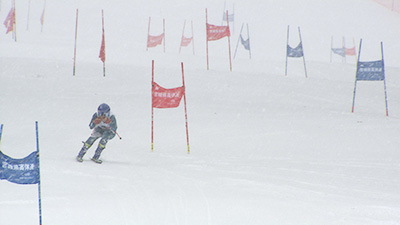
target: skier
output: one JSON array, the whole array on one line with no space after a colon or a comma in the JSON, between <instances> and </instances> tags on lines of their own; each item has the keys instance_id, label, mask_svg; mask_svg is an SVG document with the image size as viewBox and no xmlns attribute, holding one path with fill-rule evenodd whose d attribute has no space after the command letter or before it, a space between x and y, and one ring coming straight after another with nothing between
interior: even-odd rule
<instances>
[{"instance_id":1,"label":"skier","mask_svg":"<svg viewBox=\"0 0 400 225\"><path fill-rule=\"evenodd\" d=\"M78 162L83 162L83 157L89 149L98 138L101 138L97 148L94 155L91 159L93 161L100 164L103 162L99 159L102 152L105 148L108 141L114 138L116 134L117 126L116 117L110 112L110 108L107 104L103 103L98 108L97 112L93 114L92 118L89 125L90 129L93 129L91 136L87 139L79 153L76 158Z\"/></svg>"}]
</instances>

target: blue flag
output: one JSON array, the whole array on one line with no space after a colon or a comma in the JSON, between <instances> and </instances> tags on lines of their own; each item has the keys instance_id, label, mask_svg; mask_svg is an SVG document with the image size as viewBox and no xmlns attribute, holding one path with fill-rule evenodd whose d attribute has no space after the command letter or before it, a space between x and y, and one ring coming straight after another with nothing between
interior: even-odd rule
<instances>
[{"instance_id":1,"label":"blue flag","mask_svg":"<svg viewBox=\"0 0 400 225\"><path fill-rule=\"evenodd\" d=\"M303 57L303 51L302 42L300 42L296 48L293 48L288 45L287 46L287 55L288 57L292 57L296 58Z\"/></svg>"},{"instance_id":2,"label":"blue flag","mask_svg":"<svg viewBox=\"0 0 400 225\"><path fill-rule=\"evenodd\" d=\"M246 50L250 50L250 44L249 39L245 40L243 38L241 34L240 36L241 44L243 45Z\"/></svg>"},{"instance_id":3,"label":"blue flag","mask_svg":"<svg viewBox=\"0 0 400 225\"><path fill-rule=\"evenodd\" d=\"M33 152L25 158L21 159L14 159L4 154L0 150L0 180L4 179L9 181L13 183L22 184L35 184L39 183L40 176L39 173L39 156L37 151Z\"/></svg>"},{"instance_id":4,"label":"blue flag","mask_svg":"<svg viewBox=\"0 0 400 225\"><path fill-rule=\"evenodd\" d=\"M345 49L343 48L332 48L333 53L337 54L343 57L345 57Z\"/></svg>"},{"instance_id":5,"label":"blue flag","mask_svg":"<svg viewBox=\"0 0 400 225\"><path fill-rule=\"evenodd\" d=\"M356 78L358 80L378 81L385 80L384 70L383 65L383 60L378 60L380 61L359 62L358 62Z\"/></svg>"},{"instance_id":6,"label":"blue flag","mask_svg":"<svg viewBox=\"0 0 400 225\"><path fill-rule=\"evenodd\" d=\"M3 128L3 124L1 124L0 129L0 143L1 141L2 134Z\"/></svg>"}]
</instances>

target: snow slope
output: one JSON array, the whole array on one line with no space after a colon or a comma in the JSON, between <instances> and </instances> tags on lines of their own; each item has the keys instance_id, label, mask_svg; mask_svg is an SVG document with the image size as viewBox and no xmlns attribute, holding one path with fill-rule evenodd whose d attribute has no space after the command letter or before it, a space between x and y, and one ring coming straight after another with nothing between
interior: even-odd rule
<instances>
[{"instance_id":1,"label":"snow slope","mask_svg":"<svg viewBox=\"0 0 400 225\"><path fill-rule=\"evenodd\" d=\"M210 44L210 70L206 71L205 42L205 8L208 8L209 23L220 25L224 1L199 0L187 1L172 0L110 1L47 1L44 30L40 32L40 18L43 8L43 1L32 0L31 4L29 30L26 30L28 1L17 1L18 42L14 42L9 35L0 35L0 122L5 126L0 148L5 154L20 159L36 149L34 122L39 121L41 161L43 224L166 224L191 225L244 224L365 225L400 224L400 138L400 104L396 101L400 96L400 43L400 16L382 7L372 0L234 1L236 20L230 46L235 47L242 23L249 23L253 59L240 45L230 73L226 38ZM346 46L352 47L354 37L358 50L358 40L363 37L362 60L380 60L380 40L384 43L389 109L389 117L385 116L383 84L379 82L358 82L355 113L350 113L354 86L355 58L350 56L344 64L337 55L330 64L330 36L334 36L335 45L340 45L342 36L346 37ZM2 181L0 185L0 225L38 224L37 185L25 186ZM98 105L106 101L116 115L122 140L111 140L102 156L103 165L93 164L89 159L95 151L92 147L82 164L75 162L75 156L90 133L87 124ZM155 80L164 87L175 87L182 84L180 62L184 63L187 92L189 132L191 154L187 154L183 105L175 109L155 110L155 135L154 152L150 151L151 117L151 62L155 59ZM289 59L288 76L284 76L287 25L290 25L290 45L295 46L298 42L297 26L301 27L309 78L304 77L302 59ZM149 16L151 16L151 34L156 35L162 31L162 18L166 19L166 53L159 47L145 51ZM194 22L196 56L190 47L182 49L182 55L178 53L184 19ZM102 64L98 57L101 40L101 9L105 10L106 54L106 77L102 77ZM77 7L79 11L76 76L72 76L75 17ZM5 18L11 5L2 0L0 18ZM227 1L226 8L233 9L233 2Z\"/></svg>"}]
</instances>

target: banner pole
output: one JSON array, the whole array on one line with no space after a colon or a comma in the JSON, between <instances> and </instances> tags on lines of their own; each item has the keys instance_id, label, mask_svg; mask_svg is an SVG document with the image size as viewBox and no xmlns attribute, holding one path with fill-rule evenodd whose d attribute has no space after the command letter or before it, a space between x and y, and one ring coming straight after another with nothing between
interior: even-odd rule
<instances>
[{"instance_id":1,"label":"banner pole","mask_svg":"<svg viewBox=\"0 0 400 225\"><path fill-rule=\"evenodd\" d=\"M165 19L163 19L163 32L164 36L163 37L164 41L163 42L163 46L164 50L163 50L165 54L165 39L166 41L165 34Z\"/></svg>"},{"instance_id":2,"label":"banner pole","mask_svg":"<svg viewBox=\"0 0 400 225\"><path fill-rule=\"evenodd\" d=\"M75 36L74 52L73 72L73 76L75 76L76 66L76 56L77 40L78 24L78 8L76 11L76 21Z\"/></svg>"},{"instance_id":3,"label":"banner pole","mask_svg":"<svg viewBox=\"0 0 400 225\"><path fill-rule=\"evenodd\" d=\"M185 116L186 131L187 141L187 152L189 155L190 151L189 142L188 123L187 109L186 96L186 90L184 78L184 71L183 62L181 62L182 73L182 77L183 87L185 92L184 93L184 100Z\"/></svg>"},{"instance_id":4,"label":"banner pole","mask_svg":"<svg viewBox=\"0 0 400 225\"><path fill-rule=\"evenodd\" d=\"M42 212L41 195L41 184L40 167L40 156L39 145L38 128L38 124L37 120L35 124L36 128L36 139L38 159L39 164L38 168L39 174L38 189L39 203L39 224L42 225Z\"/></svg>"},{"instance_id":5,"label":"banner pole","mask_svg":"<svg viewBox=\"0 0 400 225\"><path fill-rule=\"evenodd\" d=\"M355 102L356 89L357 81L357 75L359 67L360 55L361 53L362 39L360 39L359 50L357 62L356 71L355 83L354 87L353 96L352 109L352 113L354 112Z\"/></svg>"},{"instance_id":6,"label":"banner pole","mask_svg":"<svg viewBox=\"0 0 400 225\"><path fill-rule=\"evenodd\" d=\"M288 24L287 33L287 41L286 52L286 56L285 71L285 76L287 76L287 71L288 57L288 47L289 43L288 45L289 41L289 26Z\"/></svg>"},{"instance_id":7,"label":"banner pole","mask_svg":"<svg viewBox=\"0 0 400 225\"><path fill-rule=\"evenodd\" d=\"M154 138L153 134L154 126L154 111L153 104L152 102L151 111L151 150L153 153L154 146L153 142ZM153 93L154 77L154 60L152 60L152 89L151 93L152 99L153 101Z\"/></svg>"},{"instance_id":8,"label":"banner pole","mask_svg":"<svg viewBox=\"0 0 400 225\"><path fill-rule=\"evenodd\" d=\"M382 71L384 78L384 86L385 98L386 112L386 116L388 116L388 103L387 98L386 83L385 69L384 62L383 46L383 42L381 42L381 47L382 63Z\"/></svg>"},{"instance_id":9,"label":"banner pole","mask_svg":"<svg viewBox=\"0 0 400 225\"><path fill-rule=\"evenodd\" d=\"M192 37L192 43L193 51L193 55L195 55L194 39L193 25L193 21L191 19L191 23Z\"/></svg>"},{"instance_id":10,"label":"banner pole","mask_svg":"<svg viewBox=\"0 0 400 225\"><path fill-rule=\"evenodd\" d=\"M228 35L228 39L229 55L230 71L232 71L232 66L231 53L230 38L230 34ZM230 33L229 25L229 21L228 10L226 10L227 24L229 31Z\"/></svg>"},{"instance_id":11,"label":"banner pole","mask_svg":"<svg viewBox=\"0 0 400 225\"><path fill-rule=\"evenodd\" d=\"M17 42L17 22L16 9L15 0L13 0L14 14L14 28L13 30L15 42Z\"/></svg>"},{"instance_id":12,"label":"banner pole","mask_svg":"<svg viewBox=\"0 0 400 225\"><path fill-rule=\"evenodd\" d=\"M149 17L148 30L148 34L146 47L146 51L148 51L149 36L150 30L151 17Z\"/></svg>"},{"instance_id":13,"label":"banner pole","mask_svg":"<svg viewBox=\"0 0 400 225\"><path fill-rule=\"evenodd\" d=\"M181 49L183 40L184 38L184 34L186 22L186 20L184 20L184 24L182 33L181 42L179 50L179 53L181 53Z\"/></svg>"},{"instance_id":14,"label":"banner pole","mask_svg":"<svg viewBox=\"0 0 400 225\"><path fill-rule=\"evenodd\" d=\"M43 32L44 18L45 11L46 7L46 0L44 0L43 13L42 11L41 22L41 32Z\"/></svg>"},{"instance_id":15,"label":"banner pole","mask_svg":"<svg viewBox=\"0 0 400 225\"><path fill-rule=\"evenodd\" d=\"M307 74L306 65L304 51L302 40L301 36L300 27L298 27L299 34L300 40L302 46L303 56L303 60L305 72L305 76L307 79Z\"/></svg>"},{"instance_id":16,"label":"banner pole","mask_svg":"<svg viewBox=\"0 0 400 225\"><path fill-rule=\"evenodd\" d=\"M102 10L102 28L104 43L104 47L105 49L105 37L104 22L104 10ZM105 71L105 61L104 59L103 66L103 74L104 78L106 76ZM105 54L105 50L104 49L104 54Z\"/></svg>"},{"instance_id":17,"label":"banner pole","mask_svg":"<svg viewBox=\"0 0 400 225\"><path fill-rule=\"evenodd\" d=\"M208 45L208 38L209 40L208 33L208 21L207 8L205 9L206 15L206 40L207 38L206 43L206 52L207 66L207 70L209 70L209 60Z\"/></svg>"},{"instance_id":18,"label":"banner pole","mask_svg":"<svg viewBox=\"0 0 400 225\"><path fill-rule=\"evenodd\" d=\"M250 39L249 30L249 26L247 22L246 26L247 25L248 40L249 48L249 57L251 60L251 48Z\"/></svg>"},{"instance_id":19,"label":"banner pole","mask_svg":"<svg viewBox=\"0 0 400 225\"><path fill-rule=\"evenodd\" d=\"M239 42L239 41L241 37L242 31L244 24L243 22L241 28L239 35L236 47L235 49L234 58L235 60L236 55Z\"/></svg>"}]
</instances>

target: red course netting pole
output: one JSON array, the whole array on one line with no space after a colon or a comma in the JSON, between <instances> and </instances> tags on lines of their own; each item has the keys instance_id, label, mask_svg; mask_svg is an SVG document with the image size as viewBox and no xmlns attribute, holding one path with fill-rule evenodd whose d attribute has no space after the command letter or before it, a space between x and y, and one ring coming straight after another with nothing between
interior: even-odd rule
<instances>
[{"instance_id":1,"label":"red course netting pole","mask_svg":"<svg viewBox=\"0 0 400 225\"><path fill-rule=\"evenodd\" d=\"M209 70L209 62L208 47L208 37L209 39L208 34L208 22L207 11L207 7L205 13L206 11L206 50L207 66L207 70Z\"/></svg>"},{"instance_id":2,"label":"red course netting pole","mask_svg":"<svg viewBox=\"0 0 400 225\"><path fill-rule=\"evenodd\" d=\"M153 140L154 140L153 134L154 126L154 110L153 105L152 103L151 110L151 151L153 152L154 147L153 142L154 144ZM151 87L152 85L152 91L151 93L152 97L152 101L153 99L153 92L154 76L154 60L152 60L152 82Z\"/></svg>"},{"instance_id":3,"label":"red course netting pole","mask_svg":"<svg viewBox=\"0 0 400 225\"><path fill-rule=\"evenodd\" d=\"M182 73L182 79L184 91L184 100L185 116L186 129L187 143L187 152L189 155L190 151L189 142L188 123L187 111L186 94L186 90L184 78L184 71L183 62L181 63Z\"/></svg>"}]
</instances>

